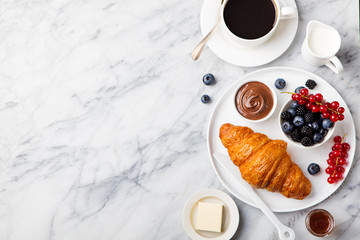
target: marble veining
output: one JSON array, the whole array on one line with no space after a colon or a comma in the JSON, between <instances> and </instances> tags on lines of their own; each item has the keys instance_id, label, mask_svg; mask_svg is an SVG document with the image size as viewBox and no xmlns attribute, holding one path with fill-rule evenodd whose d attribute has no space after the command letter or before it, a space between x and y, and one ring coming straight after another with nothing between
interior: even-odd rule
<instances>
[{"instance_id":1,"label":"marble veining","mask_svg":"<svg viewBox=\"0 0 360 240\"><path fill-rule=\"evenodd\" d=\"M206 47L198 63L191 60L190 53L201 37L199 18L203 1L156 0L152 1L126 1L96 0L78 1L60 0L44 1L1 1L0 15L0 239L9 240L29 239L33 240L124 239L188 239L183 229L181 221L182 208L190 194L205 188L214 188L226 191L217 178L208 159L206 143L206 128L214 104L229 85L245 74L263 67L278 66L296 67L310 71L324 78L339 91L352 111L357 131L357 149L352 171L340 189L329 198L315 207L330 209L336 220L335 232L327 239L360 239L360 210L359 123L360 81L358 1L318 1L312 0L296 1L299 13L299 28L293 43L281 57L265 66L250 68L237 67L222 61ZM344 73L337 75L325 67L311 67L301 59L300 47L305 35L306 23L312 19L320 20L335 27L341 33L342 45L338 55L344 66ZM233 239L277 239L276 231L260 211L236 199L242 221ZM313 239L305 228L304 218L311 209L277 214L282 222L294 228L299 239ZM200 79L207 72L213 73L217 80L214 86L205 86ZM205 105L199 99L204 92L212 96L212 103Z\"/></svg>"}]
</instances>

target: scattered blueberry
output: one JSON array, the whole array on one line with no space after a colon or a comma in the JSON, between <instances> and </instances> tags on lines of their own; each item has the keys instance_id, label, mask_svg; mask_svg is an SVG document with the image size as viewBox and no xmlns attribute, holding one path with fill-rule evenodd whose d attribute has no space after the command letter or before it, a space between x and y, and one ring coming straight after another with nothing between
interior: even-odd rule
<instances>
[{"instance_id":1,"label":"scattered blueberry","mask_svg":"<svg viewBox=\"0 0 360 240\"><path fill-rule=\"evenodd\" d=\"M300 86L295 89L295 93L299 93L300 95L300 90L306 87Z\"/></svg>"},{"instance_id":2,"label":"scattered blueberry","mask_svg":"<svg viewBox=\"0 0 360 240\"><path fill-rule=\"evenodd\" d=\"M291 109L295 109L300 105L297 101L293 101L290 106Z\"/></svg>"},{"instance_id":3,"label":"scattered blueberry","mask_svg":"<svg viewBox=\"0 0 360 240\"><path fill-rule=\"evenodd\" d=\"M299 127L303 125L304 124L304 120L303 117L299 116L296 116L293 120L293 124L297 127Z\"/></svg>"},{"instance_id":4,"label":"scattered blueberry","mask_svg":"<svg viewBox=\"0 0 360 240\"><path fill-rule=\"evenodd\" d=\"M320 129L320 125L318 121L314 121L316 122L312 122L311 125L311 126L314 131L318 131Z\"/></svg>"},{"instance_id":5,"label":"scattered blueberry","mask_svg":"<svg viewBox=\"0 0 360 240\"><path fill-rule=\"evenodd\" d=\"M316 133L313 135L313 139L314 143L318 143L322 142L324 138L322 134L320 133Z\"/></svg>"},{"instance_id":6,"label":"scattered blueberry","mask_svg":"<svg viewBox=\"0 0 360 240\"><path fill-rule=\"evenodd\" d=\"M315 163L311 163L308 167L308 171L311 175L315 175L316 174L320 171L320 167L319 165Z\"/></svg>"},{"instance_id":7,"label":"scattered blueberry","mask_svg":"<svg viewBox=\"0 0 360 240\"><path fill-rule=\"evenodd\" d=\"M293 128L293 126L290 122L286 121L281 124L281 125L283 132L287 133L291 132L291 131Z\"/></svg>"},{"instance_id":8,"label":"scattered blueberry","mask_svg":"<svg viewBox=\"0 0 360 240\"><path fill-rule=\"evenodd\" d=\"M206 86L207 85L213 84L215 80L214 76L210 73L206 74L203 76L203 82Z\"/></svg>"},{"instance_id":9,"label":"scattered blueberry","mask_svg":"<svg viewBox=\"0 0 360 240\"><path fill-rule=\"evenodd\" d=\"M286 81L284 80L285 79L279 78L275 81L275 84L274 84L277 89L283 89L285 87L286 83Z\"/></svg>"},{"instance_id":10,"label":"scattered blueberry","mask_svg":"<svg viewBox=\"0 0 360 240\"><path fill-rule=\"evenodd\" d=\"M201 98L201 100L203 103L207 103L210 102L210 97L208 95L204 94Z\"/></svg>"},{"instance_id":11,"label":"scattered blueberry","mask_svg":"<svg viewBox=\"0 0 360 240\"><path fill-rule=\"evenodd\" d=\"M296 115L296 110L291 108L286 111L290 113L292 117L295 117Z\"/></svg>"},{"instance_id":12,"label":"scattered blueberry","mask_svg":"<svg viewBox=\"0 0 360 240\"><path fill-rule=\"evenodd\" d=\"M325 129L330 129L334 126L334 122L333 122L329 119L324 119L322 122L322 127Z\"/></svg>"}]
</instances>

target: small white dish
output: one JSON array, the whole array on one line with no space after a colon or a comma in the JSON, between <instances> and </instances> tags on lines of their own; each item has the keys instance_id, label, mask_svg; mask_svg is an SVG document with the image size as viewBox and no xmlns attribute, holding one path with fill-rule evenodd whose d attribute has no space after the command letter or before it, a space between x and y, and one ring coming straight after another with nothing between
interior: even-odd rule
<instances>
[{"instance_id":1,"label":"small white dish","mask_svg":"<svg viewBox=\"0 0 360 240\"><path fill-rule=\"evenodd\" d=\"M277 106L277 95L273 87L267 83L256 80L247 80L249 81L244 81L234 92L233 96L234 102L234 108L241 118L248 122L252 123L256 123L263 122L271 117L275 111L275 110ZM241 87L250 82L259 82L267 86L270 90L272 94L273 100L273 105L271 111L264 117L260 119L255 120L249 119L240 114L240 113L237 109L236 96Z\"/></svg>"},{"instance_id":2,"label":"small white dish","mask_svg":"<svg viewBox=\"0 0 360 240\"><path fill-rule=\"evenodd\" d=\"M185 231L190 238L194 240L206 240L210 239L215 240L227 240L231 238L235 233L238 227L239 221L239 214L238 209L234 201L230 196L223 192L219 190L213 189L206 189L198 192L192 195L187 201L183 210L182 219L183 226ZM222 232L219 233L215 232L203 231L195 230L195 226L197 213L197 204L199 201L203 202L214 203L218 203L223 204L224 208L223 211Z\"/></svg>"},{"instance_id":3,"label":"small white dish","mask_svg":"<svg viewBox=\"0 0 360 240\"><path fill-rule=\"evenodd\" d=\"M242 46L233 41L227 36L225 27L220 23L208 42L207 45L217 56L225 61L238 66L249 67L254 67L266 64L276 59L284 53L291 44L296 34L298 25L298 16L296 13L296 17L280 21L278 26L272 37L265 42L255 47ZM202 34L205 36L215 24L220 15L221 1L205 0L201 11L200 22ZM294 0L290 0L286 3L297 10L296 5Z\"/></svg>"},{"instance_id":4,"label":"small white dish","mask_svg":"<svg viewBox=\"0 0 360 240\"><path fill-rule=\"evenodd\" d=\"M324 139L321 143L317 143L311 146L309 146L307 147L302 145L301 143L295 142L291 139L290 135L283 132L282 129L281 124L285 121L281 119L281 113L289 109L290 105L293 100L291 99L283 105L279 113L278 119L280 130L281 128L281 133L289 140L286 142L290 142L290 143L295 145L295 146L303 148L308 149L316 148L322 145L330 139L333 134L337 124L335 123L333 127L333 128L330 129L324 138Z\"/></svg>"}]
</instances>

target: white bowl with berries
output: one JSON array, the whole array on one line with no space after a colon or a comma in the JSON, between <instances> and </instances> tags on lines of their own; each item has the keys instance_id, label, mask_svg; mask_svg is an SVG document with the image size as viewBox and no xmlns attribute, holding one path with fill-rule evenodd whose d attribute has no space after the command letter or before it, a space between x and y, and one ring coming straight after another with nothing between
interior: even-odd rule
<instances>
[{"instance_id":1,"label":"white bowl with berries","mask_svg":"<svg viewBox=\"0 0 360 240\"><path fill-rule=\"evenodd\" d=\"M286 93L291 94L291 99L283 105L280 112L279 121L280 127L284 136L289 139L289 141L299 147L308 148L315 148L320 146L333 136L332 135L336 126L335 122L344 120L344 108L339 106L339 102L335 101L330 103L323 100L322 93L312 94L309 95L309 90L306 88L302 88L295 92L283 92Z\"/></svg>"}]
</instances>

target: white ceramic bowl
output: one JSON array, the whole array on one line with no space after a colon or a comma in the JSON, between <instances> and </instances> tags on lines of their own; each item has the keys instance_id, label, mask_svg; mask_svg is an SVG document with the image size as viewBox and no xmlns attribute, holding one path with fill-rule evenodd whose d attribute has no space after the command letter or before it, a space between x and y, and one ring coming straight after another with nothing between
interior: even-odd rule
<instances>
[{"instance_id":1,"label":"white ceramic bowl","mask_svg":"<svg viewBox=\"0 0 360 240\"><path fill-rule=\"evenodd\" d=\"M264 121L270 118L275 111L275 110L277 106L277 96L275 91L273 88L273 87L266 83L262 82L258 80L247 80L249 81L245 81L237 88L236 89L233 95L233 100L234 105L233 105L235 110L241 118L242 118L246 121L253 123L263 122ZM237 109L236 102L236 96L240 88L246 84L251 82L259 82L267 86L270 90L272 94L273 98L273 105L271 110L268 115L267 115L263 118L256 120L252 120L245 117L241 115Z\"/></svg>"},{"instance_id":2,"label":"white ceramic bowl","mask_svg":"<svg viewBox=\"0 0 360 240\"><path fill-rule=\"evenodd\" d=\"M333 134L335 128L337 124L335 123L332 129L328 130L328 132L324 139L321 143L317 143L311 146L305 147L307 146L304 146L300 143L299 142L295 142L291 139L290 134L286 134L286 133L282 131L282 127L281 126L284 121L285 120L281 119L281 113L289 109L290 105L291 104L293 100L291 99L283 105L279 113L278 120L281 131L284 136L293 144L299 147L308 149L312 148L316 148L320 146L330 139Z\"/></svg>"}]
</instances>

